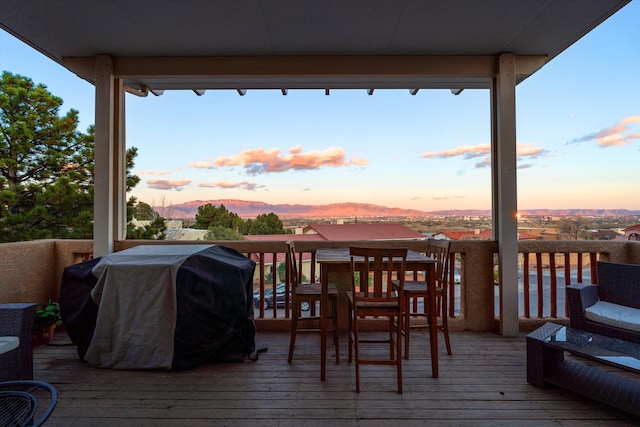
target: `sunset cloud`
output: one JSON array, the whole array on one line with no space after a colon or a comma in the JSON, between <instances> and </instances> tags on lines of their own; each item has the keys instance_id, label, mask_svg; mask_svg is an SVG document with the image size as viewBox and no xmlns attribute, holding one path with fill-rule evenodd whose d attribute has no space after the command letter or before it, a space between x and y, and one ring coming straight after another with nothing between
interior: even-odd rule
<instances>
[{"instance_id":1,"label":"sunset cloud","mask_svg":"<svg viewBox=\"0 0 640 427\"><path fill-rule=\"evenodd\" d=\"M468 196L457 196L453 195L455 196L435 196L431 198L434 200L444 200L459 199L463 199L467 197Z\"/></svg>"},{"instance_id":2,"label":"sunset cloud","mask_svg":"<svg viewBox=\"0 0 640 427\"><path fill-rule=\"evenodd\" d=\"M465 160L475 159L479 159L475 165L475 168L483 168L491 166L491 155L490 157L491 148L490 144L479 144L475 146L462 146L449 150L435 153L431 152L425 152L419 156L423 158L440 158L440 159L456 157L461 157ZM534 159L548 154L548 151L538 146L534 143L516 143L516 153L519 161L525 158ZM529 167L532 165L524 165L524 167Z\"/></svg>"},{"instance_id":3,"label":"sunset cloud","mask_svg":"<svg viewBox=\"0 0 640 427\"><path fill-rule=\"evenodd\" d=\"M420 157L425 158L445 158L462 156L466 159L474 158L485 155L490 153L490 144L480 144L475 146L462 146L454 148L454 149L437 153L426 152L420 155Z\"/></svg>"},{"instance_id":4,"label":"sunset cloud","mask_svg":"<svg viewBox=\"0 0 640 427\"><path fill-rule=\"evenodd\" d=\"M209 188L232 189L240 189L249 191L253 191L257 189L264 188L267 186L245 181L240 182L224 181L220 182L206 183L199 184L198 187Z\"/></svg>"},{"instance_id":5,"label":"sunset cloud","mask_svg":"<svg viewBox=\"0 0 640 427\"><path fill-rule=\"evenodd\" d=\"M614 125L593 133L572 140L566 143L571 144L591 141L595 140L597 145L603 148L615 146L624 146L640 140L640 132L629 132L629 125L632 125L640 123L640 115L638 116L629 116L624 118Z\"/></svg>"},{"instance_id":6,"label":"sunset cloud","mask_svg":"<svg viewBox=\"0 0 640 427\"><path fill-rule=\"evenodd\" d=\"M364 158L352 158L350 162L350 164L354 165L355 166L365 166L369 164L369 163L368 159Z\"/></svg>"},{"instance_id":7,"label":"sunset cloud","mask_svg":"<svg viewBox=\"0 0 640 427\"><path fill-rule=\"evenodd\" d=\"M352 158L347 161L344 149L337 147L328 148L322 151L314 150L306 152L305 153L300 145L290 148L285 155L277 148L266 149L260 148L246 150L231 156L222 156L208 161L190 162L189 166L195 168L213 168L242 166L250 176L265 173L274 173L292 170L314 170L326 167L364 166L368 164L368 160L364 158Z\"/></svg>"},{"instance_id":8,"label":"sunset cloud","mask_svg":"<svg viewBox=\"0 0 640 427\"><path fill-rule=\"evenodd\" d=\"M191 180L169 180L155 179L151 179L147 181L147 186L152 189L167 190L171 190L180 191L186 186L191 183Z\"/></svg>"},{"instance_id":9,"label":"sunset cloud","mask_svg":"<svg viewBox=\"0 0 640 427\"><path fill-rule=\"evenodd\" d=\"M139 175L167 175L173 173L170 171L161 171L153 170L149 170L147 171L137 171L136 174Z\"/></svg>"},{"instance_id":10,"label":"sunset cloud","mask_svg":"<svg viewBox=\"0 0 640 427\"><path fill-rule=\"evenodd\" d=\"M211 163L204 161L201 161L197 162L191 162L187 165L192 168L209 169L213 168L213 166Z\"/></svg>"}]
</instances>

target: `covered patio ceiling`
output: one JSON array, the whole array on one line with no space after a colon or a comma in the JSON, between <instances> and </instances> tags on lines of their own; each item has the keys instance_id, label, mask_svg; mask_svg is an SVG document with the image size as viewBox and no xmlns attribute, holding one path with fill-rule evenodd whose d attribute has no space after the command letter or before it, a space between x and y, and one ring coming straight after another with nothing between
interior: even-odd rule
<instances>
[{"instance_id":1,"label":"covered patio ceiling","mask_svg":"<svg viewBox=\"0 0 640 427\"><path fill-rule=\"evenodd\" d=\"M586 2L578 0L403 0L338 0L326 1L304 0L227 0L223 1L187 0L178 2L149 0L134 1L116 0L87 3L79 0L52 3L44 0L7 0L0 3L0 26L7 31L91 83L95 83L94 58L101 54L113 58L115 74L127 88L159 92L163 90L254 89L356 89L489 88L496 71L495 57L506 52L517 56L516 85L626 4L630 0L597 0Z\"/></svg>"},{"instance_id":2,"label":"covered patio ceiling","mask_svg":"<svg viewBox=\"0 0 640 427\"><path fill-rule=\"evenodd\" d=\"M463 89L478 88L490 89L493 234L498 244L501 332L505 335L518 335L517 180L515 86L631 1L627 0L270 0L138 0L83 1L7 0L0 1L0 27L96 86L94 194L94 257L112 252L116 240L124 239L126 230L125 159L125 91L141 95L169 90L237 90L240 94L253 89L308 89L395 89L450 89L456 93Z\"/></svg>"}]
</instances>

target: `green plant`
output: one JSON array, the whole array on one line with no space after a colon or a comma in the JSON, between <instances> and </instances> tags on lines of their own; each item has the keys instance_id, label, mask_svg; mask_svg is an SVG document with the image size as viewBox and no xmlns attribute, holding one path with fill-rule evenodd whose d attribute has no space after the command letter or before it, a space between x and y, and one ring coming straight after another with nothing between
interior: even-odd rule
<instances>
[{"instance_id":1,"label":"green plant","mask_svg":"<svg viewBox=\"0 0 640 427\"><path fill-rule=\"evenodd\" d=\"M59 303L49 300L46 304L42 304L36 309L36 313L34 321L34 330L39 330L44 329L52 325L58 326L62 325L62 319L61 314L60 307Z\"/></svg>"}]
</instances>

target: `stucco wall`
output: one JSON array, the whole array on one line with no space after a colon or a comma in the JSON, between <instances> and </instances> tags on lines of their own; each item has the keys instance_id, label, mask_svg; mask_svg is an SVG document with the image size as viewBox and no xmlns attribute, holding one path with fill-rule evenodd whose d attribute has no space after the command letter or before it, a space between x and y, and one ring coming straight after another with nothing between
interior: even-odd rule
<instances>
[{"instance_id":1,"label":"stucco wall","mask_svg":"<svg viewBox=\"0 0 640 427\"><path fill-rule=\"evenodd\" d=\"M22 302L27 303L31 302L40 303L47 301L49 297L49 292L53 287L55 267L55 240L40 240L32 242L21 242L9 243L0 245L0 303Z\"/></svg>"},{"instance_id":2,"label":"stucco wall","mask_svg":"<svg viewBox=\"0 0 640 427\"><path fill-rule=\"evenodd\" d=\"M91 240L36 240L38 241L7 243L0 245L0 303L31 302L39 304L43 303L50 299L58 301L60 280L65 266L78 262L78 257L84 253L90 253L93 249Z\"/></svg>"}]
</instances>

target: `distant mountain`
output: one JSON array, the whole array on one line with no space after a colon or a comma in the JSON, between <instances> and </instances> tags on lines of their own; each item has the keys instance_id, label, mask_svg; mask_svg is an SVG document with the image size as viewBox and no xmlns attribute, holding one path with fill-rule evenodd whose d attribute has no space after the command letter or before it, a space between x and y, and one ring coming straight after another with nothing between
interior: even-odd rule
<instances>
[{"instance_id":1,"label":"distant mountain","mask_svg":"<svg viewBox=\"0 0 640 427\"><path fill-rule=\"evenodd\" d=\"M218 200L197 200L184 203L166 206L155 206L154 209L162 216L166 218L194 219L199 207L208 204L218 206L222 204L230 211L235 213L244 218L254 218L261 214L275 213L279 218L346 218L350 217L371 218L389 217L394 218L422 218L438 216L491 216L491 210L455 210L425 211L382 206L373 204L359 203L340 203L321 205L283 204L272 204L256 201L248 201L229 199L220 199ZM571 215L594 216L629 216L640 215L640 210L612 209L527 209L520 211L523 216L567 216Z\"/></svg>"},{"instance_id":2,"label":"distant mountain","mask_svg":"<svg viewBox=\"0 0 640 427\"><path fill-rule=\"evenodd\" d=\"M268 204L263 202L224 199L220 200L199 200L162 207L157 205L153 208L164 218L177 218L190 219L194 218L200 206L207 204L218 206L222 204L230 211L235 213L244 218L254 218L261 214L275 213L279 218L329 218L360 217L428 217L434 215L428 212L408 209L394 208L371 204L353 203L341 203L322 205L285 204Z\"/></svg>"},{"instance_id":3,"label":"distant mountain","mask_svg":"<svg viewBox=\"0 0 640 427\"><path fill-rule=\"evenodd\" d=\"M521 214L526 215L540 216L544 215L563 216L635 216L640 215L640 210L614 209L552 209L554 210L546 209L528 209L521 211Z\"/></svg>"}]
</instances>

